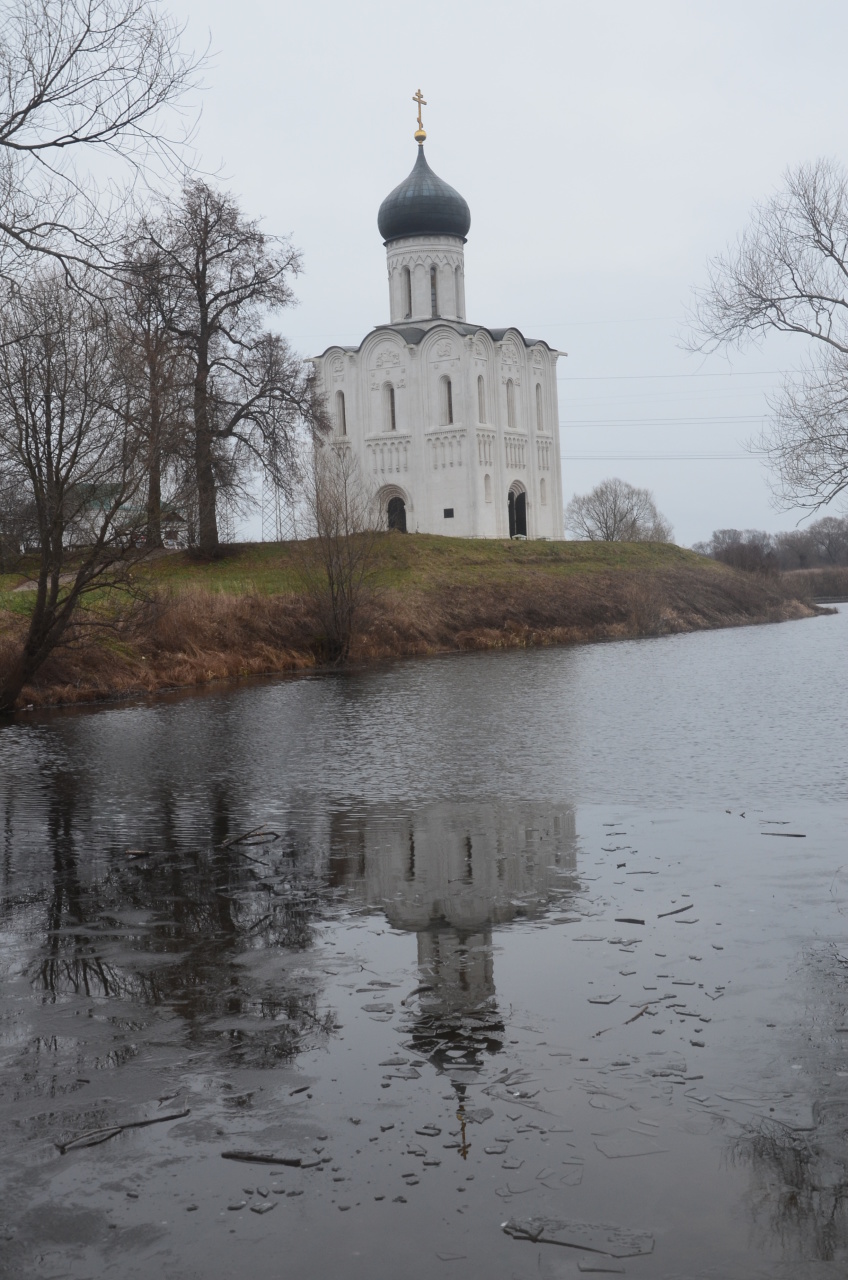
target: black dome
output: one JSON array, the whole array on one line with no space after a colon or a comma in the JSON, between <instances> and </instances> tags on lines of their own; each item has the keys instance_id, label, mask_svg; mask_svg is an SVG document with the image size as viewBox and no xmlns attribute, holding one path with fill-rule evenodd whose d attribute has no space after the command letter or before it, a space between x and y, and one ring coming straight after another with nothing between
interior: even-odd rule
<instances>
[{"instance_id":1,"label":"black dome","mask_svg":"<svg viewBox=\"0 0 848 1280\"><path fill-rule=\"evenodd\" d=\"M410 175L388 195L381 205L378 214L378 227L384 242L409 236L428 235L450 235L465 238L470 227L470 212L468 204L459 193L433 173L425 159L423 146L419 145L418 157Z\"/></svg>"}]
</instances>

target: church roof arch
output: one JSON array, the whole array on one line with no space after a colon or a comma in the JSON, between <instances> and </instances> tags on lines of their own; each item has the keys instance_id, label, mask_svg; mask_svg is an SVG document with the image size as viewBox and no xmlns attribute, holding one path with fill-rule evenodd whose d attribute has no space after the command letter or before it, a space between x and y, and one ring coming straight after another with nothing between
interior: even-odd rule
<instances>
[{"instance_id":1,"label":"church roof arch","mask_svg":"<svg viewBox=\"0 0 848 1280\"><path fill-rule=\"evenodd\" d=\"M430 324L426 327L409 324L388 324L377 326L367 335L358 346L342 346L335 344L327 349L314 359L323 359L330 353L336 351L352 354L360 354L369 342L391 334L397 335L403 345L419 346L436 327L448 329L461 336L487 335L493 344L501 343L507 334L513 335L519 346L527 350L537 346L544 348L553 357L567 354L552 347L543 339L527 339L517 327L497 329L467 322L440 319L434 324Z\"/></svg>"},{"instance_id":2,"label":"church roof arch","mask_svg":"<svg viewBox=\"0 0 848 1280\"><path fill-rule=\"evenodd\" d=\"M436 325L426 333L420 344L422 361L427 361L431 359L453 359L460 358L463 352L464 342L464 335L458 334L455 326L448 323ZM450 350L446 350L449 343Z\"/></svg>"},{"instance_id":3,"label":"church roof arch","mask_svg":"<svg viewBox=\"0 0 848 1280\"><path fill-rule=\"evenodd\" d=\"M393 358L397 357L396 363L405 357L407 344L402 336L389 327L372 330L363 341L358 350L362 362L368 366L375 361L379 362L381 354L390 352Z\"/></svg>"}]
</instances>

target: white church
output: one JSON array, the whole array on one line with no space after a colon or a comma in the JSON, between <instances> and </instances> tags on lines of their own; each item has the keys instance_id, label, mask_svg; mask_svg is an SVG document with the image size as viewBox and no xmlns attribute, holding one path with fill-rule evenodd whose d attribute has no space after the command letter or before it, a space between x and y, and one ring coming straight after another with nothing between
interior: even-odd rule
<instances>
[{"instance_id":1,"label":"white church","mask_svg":"<svg viewBox=\"0 0 848 1280\"><path fill-rule=\"evenodd\" d=\"M420 90L413 99L419 103L416 162L409 176L386 197L378 211L378 228L386 247L391 321L374 328L358 346L331 346L313 361L338 436L356 452L362 475L373 489L386 527L407 531L470 537L556 539L564 537L556 372L558 352L541 340L527 340L517 328L490 329L466 320L464 248L470 225L469 205L459 193L433 173L425 159Z\"/></svg>"}]
</instances>

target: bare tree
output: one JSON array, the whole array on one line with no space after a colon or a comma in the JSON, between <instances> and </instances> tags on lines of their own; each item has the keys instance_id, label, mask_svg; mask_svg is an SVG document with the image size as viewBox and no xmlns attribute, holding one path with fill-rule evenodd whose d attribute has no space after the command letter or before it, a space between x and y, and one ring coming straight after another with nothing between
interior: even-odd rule
<instances>
[{"instance_id":1,"label":"bare tree","mask_svg":"<svg viewBox=\"0 0 848 1280\"><path fill-rule=\"evenodd\" d=\"M330 662L341 664L347 661L355 628L367 599L374 571L380 515L374 497L364 482L356 457L349 445L338 439L315 447L304 495L310 538L294 543L301 572L320 629L323 654Z\"/></svg>"},{"instance_id":2,"label":"bare tree","mask_svg":"<svg viewBox=\"0 0 848 1280\"><path fill-rule=\"evenodd\" d=\"M776 470L776 499L780 505L819 509L848 487L848 177L836 162L823 160L788 171L783 191L754 208L750 227L740 235L736 245L710 261L708 286L696 293L691 347L702 351L761 342L770 332L797 334L811 341L806 353L807 363L797 375L789 375L781 392L770 401L774 421L758 443Z\"/></svg>"},{"instance_id":3,"label":"bare tree","mask_svg":"<svg viewBox=\"0 0 848 1280\"><path fill-rule=\"evenodd\" d=\"M117 286L118 299L116 336L122 373L125 380L128 412L136 424L147 472L145 545L151 550L163 546L163 499L172 511L186 506L186 469L184 464L190 433L192 390L192 366L185 350L171 330L177 302L157 255L145 255L142 248L129 254Z\"/></svg>"},{"instance_id":4,"label":"bare tree","mask_svg":"<svg viewBox=\"0 0 848 1280\"><path fill-rule=\"evenodd\" d=\"M811 524L807 530L821 563L825 565L833 565L848 564L848 517L825 516Z\"/></svg>"},{"instance_id":5,"label":"bare tree","mask_svg":"<svg viewBox=\"0 0 848 1280\"><path fill-rule=\"evenodd\" d=\"M13 572L19 568L26 550L37 544L37 523L35 509L25 490L21 489L18 476L11 470L0 465L0 573Z\"/></svg>"},{"instance_id":6,"label":"bare tree","mask_svg":"<svg viewBox=\"0 0 848 1280\"><path fill-rule=\"evenodd\" d=\"M646 489L635 487L617 478L612 478L603 481L588 494L574 496L566 508L566 528L579 539L598 541L648 541L667 542L672 540L672 527L657 510L652 493Z\"/></svg>"},{"instance_id":7,"label":"bare tree","mask_svg":"<svg viewBox=\"0 0 848 1280\"><path fill-rule=\"evenodd\" d=\"M196 82L200 61L181 54L181 31L154 0L9 0L0 23L0 272L9 275L34 251L57 256L70 273L80 264L114 266L111 248L116 242L114 212L122 197L114 186L108 192L93 182L82 161L83 155L108 155L119 161L111 176L133 178L157 161L171 171L180 163L189 134L173 109Z\"/></svg>"},{"instance_id":8,"label":"bare tree","mask_svg":"<svg viewBox=\"0 0 848 1280\"><path fill-rule=\"evenodd\" d=\"M695 544L693 550L709 556L734 568L753 573L768 574L775 573L779 566L779 552L776 538L767 532L759 530L741 530L730 528L714 531L709 542Z\"/></svg>"},{"instance_id":9,"label":"bare tree","mask_svg":"<svg viewBox=\"0 0 848 1280\"><path fill-rule=\"evenodd\" d=\"M0 300L0 467L13 476L34 507L39 551L39 567L28 628L17 658L0 675L0 713L12 710L24 685L34 676L51 652L80 626L82 606L92 593L116 582L116 567L133 558L132 502L142 478L133 423L125 417L123 383L115 363L111 326L102 306L66 285L62 274L43 273Z\"/></svg>"},{"instance_id":10,"label":"bare tree","mask_svg":"<svg viewBox=\"0 0 848 1280\"><path fill-rule=\"evenodd\" d=\"M262 467L272 480L284 486L295 464L303 429L315 438L327 429L326 413L312 374L281 337L264 328L265 315L293 304L290 279L300 271L300 257L289 241L264 235L257 222L246 219L234 198L197 179L185 185L181 199L145 226L146 241L161 265L177 303L166 323L189 357L192 370L192 462L196 489L199 548L204 554L215 554L218 548L217 495L222 486L233 485L243 468Z\"/></svg>"}]
</instances>

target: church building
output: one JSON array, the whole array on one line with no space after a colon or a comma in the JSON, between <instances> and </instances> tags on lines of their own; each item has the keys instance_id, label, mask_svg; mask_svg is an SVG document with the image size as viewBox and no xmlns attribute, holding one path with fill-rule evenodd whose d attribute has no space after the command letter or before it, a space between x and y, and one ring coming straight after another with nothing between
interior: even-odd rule
<instances>
[{"instance_id":1,"label":"church building","mask_svg":"<svg viewBox=\"0 0 848 1280\"><path fill-rule=\"evenodd\" d=\"M331 414L335 436L346 440L357 456L362 476L375 495L385 527L408 531L475 537L564 538L556 373L558 353L544 341L526 339L517 328L490 329L466 320L464 248L471 222L468 202L431 170L425 157L420 89L413 99L418 102L417 157L410 175L387 196L378 210L378 228L387 250L390 321L374 328L358 346L332 346L313 360Z\"/></svg>"}]
</instances>

